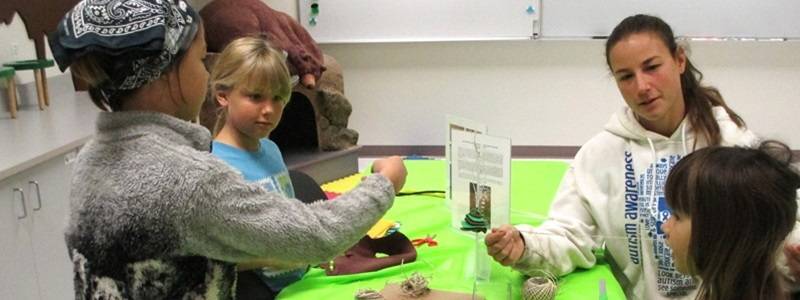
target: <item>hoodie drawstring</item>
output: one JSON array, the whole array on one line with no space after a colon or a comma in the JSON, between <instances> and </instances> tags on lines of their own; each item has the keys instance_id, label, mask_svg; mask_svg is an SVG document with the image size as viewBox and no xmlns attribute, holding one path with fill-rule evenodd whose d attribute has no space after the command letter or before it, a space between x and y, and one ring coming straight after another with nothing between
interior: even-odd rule
<instances>
[{"instance_id":1,"label":"hoodie drawstring","mask_svg":"<svg viewBox=\"0 0 800 300\"><path fill-rule=\"evenodd\" d=\"M646 137L650 147L652 155L653 161L653 166L652 185L650 198L652 202L655 196L656 184L656 168L658 161L657 153L653 143L652 138ZM683 153L684 158L688 153L688 149L686 139L686 130L685 121L681 125L681 134Z\"/></svg>"},{"instance_id":2,"label":"hoodie drawstring","mask_svg":"<svg viewBox=\"0 0 800 300\"><path fill-rule=\"evenodd\" d=\"M686 140L686 122L683 122L681 125L681 133L683 150L683 154L684 158L687 154L688 156L688 150ZM651 142L651 146L652 148L652 144Z\"/></svg>"}]
</instances>

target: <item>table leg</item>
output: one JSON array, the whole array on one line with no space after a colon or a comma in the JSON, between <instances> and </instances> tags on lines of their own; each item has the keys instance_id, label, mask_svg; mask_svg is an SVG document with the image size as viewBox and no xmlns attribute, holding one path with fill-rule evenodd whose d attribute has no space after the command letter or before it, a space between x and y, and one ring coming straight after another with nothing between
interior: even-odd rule
<instances>
[{"instance_id":1,"label":"table leg","mask_svg":"<svg viewBox=\"0 0 800 300\"><path fill-rule=\"evenodd\" d=\"M49 91L47 81L46 70L42 68L41 73L43 89L44 93L43 92L45 106L49 107Z\"/></svg>"},{"instance_id":2,"label":"table leg","mask_svg":"<svg viewBox=\"0 0 800 300\"><path fill-rule=\"evenodd\" d=\"M13 77L7 80L7 89L9 105L12 120L16 118L17 110L17 105L16 88L14 78L13 80Z\"/></svg>"},{"instance_id":3,"label":"table leg","mask_svg":"<svg viewBox=\"0 0 800 300\"><path fill-rule=\"evenodd\" d=\"M39 108L40 110L44 110L45 106L44 93L44 87L42 83L43 79L41 70L34 70L35 79L37 91L37 96Z\"/></svg>"}]
</instances>

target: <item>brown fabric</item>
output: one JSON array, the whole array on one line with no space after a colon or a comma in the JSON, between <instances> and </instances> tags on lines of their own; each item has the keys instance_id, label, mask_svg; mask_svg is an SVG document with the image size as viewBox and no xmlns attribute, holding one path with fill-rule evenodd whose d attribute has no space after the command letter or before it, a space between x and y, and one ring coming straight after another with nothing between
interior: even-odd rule
<instances>
[{"instance_id":1,"label":"brown fabric","mask_svg":"<svg viewBox=\"0 0 800 300\"><path fill-rule=\"evenodd\" d=\"M358 243L346 251L344 255L335 258L333 264L333 269L326 263L320 265L326 270L326 274L330 276L360 273L380 270L392 266L398 265L415 261L417 255L416 250L407 237L400 232L396 232L387 236L377 239L372 239L368 236L363 237ZM390 256L377 258L375 253L382 253Z\"/></svg>"},{"instance_id":2,"label":"brown fabric","mask_svg":"<svg viewBox=\"0 0 800 300\"><path fill-rule=\"evenodd\" d=\"M15 6L16 2L11 0L7 0L5 1L0 1L0 22L4 23L7 25L11 23L15 14L16 11Z\"/></svg>"},{"instance_id":3,"label":"brown fabric","mask_svg":"<svg viewBox=\"0 0 800 300\"><path fill-rule=\"evenodd\" d=\"M300 75L311 74L318 80L325 69L323 65L323 55L317 44L303 27L287 14L274 10L259 0L214 0L200 10L200 14L204 21L206 38L209 52L220 52L231 41L240 37L265 34L267 38L275 47L285 50L288 54L288 59L292 73Z\"/></svg>"},{"instance_id":4,"label":"brown fabric","mask_svg":"<svg viewBox=\"0 0 800 300\"><path fill-rule=\"evenodd\" d=\"M344 94L344 85L342 69L341 65L332 57L328 55L324 55L324 61L325 71L322 76L317 82L315 89L309 89L301 85L296 86L294 91L306 97L315 107L317 111L317 125L319 133L319 147L324 151L333 151L351 148L357 144L359 134L355 130L347 128L349 117L352 111L352 107L348 99ZM296 95L291 96L294 99Z\"/></svg>"}]
</instances>

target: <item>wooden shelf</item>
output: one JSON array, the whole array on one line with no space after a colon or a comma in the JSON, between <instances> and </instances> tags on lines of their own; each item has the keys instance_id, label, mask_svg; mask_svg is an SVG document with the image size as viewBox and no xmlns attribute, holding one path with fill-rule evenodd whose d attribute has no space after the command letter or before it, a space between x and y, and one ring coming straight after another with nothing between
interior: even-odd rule
<instances>
[{"instance_id":1,"label":"wooden shelf","mask_svg":"<svg viewBox=\"0 0 800 300\"><path fill-rule=\"evenodd\" d=\"M282 153L287 166L291 170L295 170L303 172L309 175L319 184L323 184L358 172L358 155L360 146L355 146L344 150L334 151L287 151Z\"/></svg>"}]
</instances>

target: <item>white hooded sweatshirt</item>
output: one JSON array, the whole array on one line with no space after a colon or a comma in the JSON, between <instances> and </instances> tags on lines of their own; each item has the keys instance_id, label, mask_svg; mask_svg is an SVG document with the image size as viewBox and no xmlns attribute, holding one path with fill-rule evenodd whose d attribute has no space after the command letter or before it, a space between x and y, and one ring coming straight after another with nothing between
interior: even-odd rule
<instances>
[{"instance_id":1,"label":"white hooded sweatshirt","mask_svg":"<svg viewBox=\"0 0 800 300\"><path fill-rule=\"evenodd\" d=\"M628 107L611 117L603 132L595 136L582 146L562 181L558 192L549 212L549 218L538 228L526 225L516 226L522 233L526 247L525 252L514 268L529 275L536 269L544 269L559 275L569 273L577 267L590 268L596 263L592 249L601 247L603 242L631 284L625 292L632 299L694 299L699 282L691 277L680 274L675 268L661 225L670 215L664 199L664 187L669 171L679 160L690 152L708 145L705 138L695 136L686 118L672 135L667 137L647 130L640 125ZM737 127L722 107L713 107L713 113L719 125L724 146L752 146L758 140L750 130Z\"/></svg>"}]
</instances>

